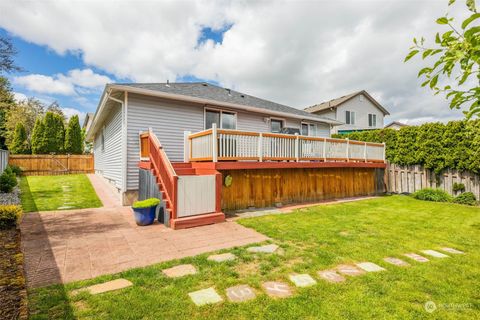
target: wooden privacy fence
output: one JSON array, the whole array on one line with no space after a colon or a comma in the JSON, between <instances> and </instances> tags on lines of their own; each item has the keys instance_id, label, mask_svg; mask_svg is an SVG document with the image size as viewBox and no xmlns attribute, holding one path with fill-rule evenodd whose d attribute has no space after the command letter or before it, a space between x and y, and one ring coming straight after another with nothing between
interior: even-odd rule
<instances>
[{"instance_id":1,"label":"wooden privacy fence","mask_svg":"<svg viewBox=\"0 0 480 320\"><path fill-rule=\"evenodd\" d=\"M480 175L469 172L462 172L455 170L446 170L442 173L438 175L419 165L411 166L401 166L393 164L388 164L386 171L386 179L387 189L389 192L400 193L411 193L424 188L439 188L444 190L449 194L454 195L453 186L455 182L465 184L465 191L474 193L477 199L480 199Z\"/></svg>"},{"instance_id":2,"label":"wooden privacy fence","mask_svg":"<svg viewBox=\"0 0 480 320\"><path fill-rule=\"evenodd\" d=\"M24 175L59 175L64 174L87 173L94 173L94 160L93 155L10 155L9 160L9 164L19 166L22 170Z\"/></svg>"}]
</instances>

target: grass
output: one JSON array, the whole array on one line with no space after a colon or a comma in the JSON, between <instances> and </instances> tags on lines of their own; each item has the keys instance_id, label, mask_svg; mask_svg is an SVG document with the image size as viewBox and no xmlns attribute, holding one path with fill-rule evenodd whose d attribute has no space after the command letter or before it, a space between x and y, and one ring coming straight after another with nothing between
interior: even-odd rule
<instances>
[{"instance_id":1,"label":"grass","mask_svg":"<svg viewBox=\"0 0 480 320\"><path fill-rule=\"evenodd\" d=\"M370 200L315 207L284 215L276 215L240 220L241 224L255 229L271 237L282 248L283 254L264 255L248 253L244 247L228 250L238 256L238 260L219 264L208 261L207 254L131 270L116 275L104 276L91 280L33 290L29 294L32 319L269 319L363 319L368 318L391 319L472 319L480 317L480 209L461 205L426 202L403 196L394 196ZM341 263L370 261L385 267L387 271L347 279L345 283L331 284L318 279L315 272L340 265ZM288 274L295 273L308 273L317 279L318 284L308 288L296 288L294 297L283 299L272 299L261 292L262 281L277 280L288 282ZM382 259L387 256L400 257L404 253L436 248L448 246L466 251L466 255L456 255L446 259L431 258L430 262L422 264L410 260L412 267L402 268L386 264ZM121 277L131 280L135 286L123 290L94 296L85 292L74 296L69 293L74 289ZM222 304L195 307L188 297L188 292L206 288L212 285L225 300ZM246 283L257 290L257 299L237 305L226 301L225 288ZM161 270L180 263L193 263L199 270L199 274L176 279L162 277ZM432 314L425 312L424 305L428 300L437 303L437 310Z\"/></svg>"},{"instance_id":2,"label":"grass","mask_svg":"<svg viewBox=\"0 0 480 320\"><path fill-rule=\"evenodd\" d=\"M22 206L25 212L43 211L69 209L90 208L103 206L101 202L97 196L87 176L83 174L76 174L73 175L37 176L27 176L21 177L20 184Z\"/></svg>"}]
</instances>

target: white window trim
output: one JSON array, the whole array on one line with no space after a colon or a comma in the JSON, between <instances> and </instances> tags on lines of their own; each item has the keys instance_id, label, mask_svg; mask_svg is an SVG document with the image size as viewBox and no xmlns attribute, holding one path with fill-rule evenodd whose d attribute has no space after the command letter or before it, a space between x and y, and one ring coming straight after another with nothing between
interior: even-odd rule
<instances>
[{"instance_id":1,"label":"white window trim","mask_svg":"<svg viewBox=\"0 0 480 320\"><path fill-rule=\"evenodd\" d=\"M355 111L345 110L345 124L350 125L355 125L356 123L356 113ZM347 111L349 114L349 123L347 123ZM352 112L353 114L353 123L352 120Z\"/></svg>"},{"instance_id":2,"label":"white window trim","mask_svg":"<svg viewBox=\"0 0 480 320\"><path fill-rule=\"evenodd\" d=\"M307 131L308 129L307 136L309 136L314 137L318 135L311 135L310 129L310 125L316 126L315 127L315 133L318 133L318 128L317 124L312 122L302 121L300 127L300 132L302 135L302 125L305 124L307 125Z\"/></svg>"},{"instance_id":3,"label":"white window trim","mask_svg":"<svg viewBox=\"0 0 480 320\"><path fill-rule=\"evenodd\" d=\"M374 128L377 126L377 115L375 114L368 114L368 123L369 127ZM371 125L370 122L370 118L371 120ZM374 120L375 118L375 122Z\"/></svg>"},{"instance_id":4,"label":"white window trim","mask_svg":"<svg viewBox=\"0 0 480 320\"><path fill-rule=\"evenodd\" d=\"M269 123L269 129L270 133L272 133L271 120L280 121L282 122L282 129L286 127L286 119L283 118L271 117L268 119L270 120Z\"/></svg>"},{"instance_id":5,"label":"white window trim","mask_svg":"<svg viewBox=\"0 0 480 320\"><path fill-rule=\"evenodd\" d=\"M221 109L209 107L204 107L204 130L207 130L206 125L206 112L209 111L213 111L220 112L220 118L219 129L223 129L222 126L222 113L224 112L232 114L234 114L235 129L228 129L231 130L236 130L238 122L237 124L238 119L237 112L226 109Z\"/></svg>"}]
</instances>

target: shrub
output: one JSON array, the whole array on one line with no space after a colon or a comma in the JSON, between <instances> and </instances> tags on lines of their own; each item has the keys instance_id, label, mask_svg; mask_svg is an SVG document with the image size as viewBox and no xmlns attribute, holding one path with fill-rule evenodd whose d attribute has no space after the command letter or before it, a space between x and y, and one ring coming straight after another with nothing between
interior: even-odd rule
<instances>
[{"instance_id":1,"label":"shrub","mask_svg":"<svg viewBox=\"0 0 480 320\"><path fill-rule=\"evenodd\" d=\"M4 171L0 176L0 191L3 192L7 193L11 192L16 185L17 185L17 181L16 176L11 167L7 167Z\"/></svg>"},{"instance_id":2,"label":"shrub","mask_svg":"<svg viewBox=\"0 0 480 320\"><path fill-rule=\"evenodd\" d=\"M453 202L460 204L468 205L473 206L477 204L475 196L472 192L464 192L466 193L461 193L461 194L454 198Z\"/></svg>"},{"instance_id":3,"label":"shrub","mask_svg":"<svg viewBox=\"0 0 480 320\"><path fill-rule=\"evenodd\" d=\"M151 198L141 201L137 201L133 203L132 208L136 209L147 208L155 206L159 204L160 202L160 200L156 198Z\"/></svg>"},{"instance_id":4,"label":"shrub","mask_svg":"<svg viewBox=\"0 0 480 320\"><path fill-rule=\"evenodd\" d=\"M21 175L22 174L22 170L19 166L13 165L8 165L8 166L11 170L17 177Z\"/></svg>"},{"instance_id":5,"label":"shrub","mask_svg":"<svg viewBox=\"0 0 480 320\"><path fill-rule=\"evenodd\" d=\"M456 192L461 191L459 192L464 192L465 190L465 185L463 183L459 183L455 182L453 185L453 191Z\"/></svg>"},{"instance_id":6,"label":"shrub","mask_svg":"<svg viewBox=\"0 0 480 320\"><path fill-rule=\"evenodd\" d=\"M413 193L412 195L415 199L438 202L447 202L451 201L451 196L443 190L441 189L426 188Z\"/></svg>"},{"instance_id":7,"label":"shrub","mask_svg":"<svg viewBox=\"0 0 480 320\"><path fill-rule=\"evenodd\" d=\"M15 227L20 218L22 214L22 210L20 206L16 205L0 205L0 229L6 229L8 228Z\"/></svg>"}]
</instances>

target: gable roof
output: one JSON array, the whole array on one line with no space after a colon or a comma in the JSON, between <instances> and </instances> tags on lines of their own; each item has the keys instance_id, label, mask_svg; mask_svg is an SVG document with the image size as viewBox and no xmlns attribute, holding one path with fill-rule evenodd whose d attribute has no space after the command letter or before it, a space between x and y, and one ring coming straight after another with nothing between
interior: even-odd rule
<instances>
[{"instance_id":1,"label":"gable roof","mask_svg":"<svg viewBox=\"0 0 480 320\"><path fill-rule=\"evenodd\" d=\"M312 113L325 110L332 108L335 108L348 101L361 94L363 95L379 109L386 115L391 115L388 111L369 94L364 90L356 92L337 98L308 107L303 110Z\"/></svg>"},{"instance_id":2,"label":"gable roof","mask_svg":"<svg viewBox=\"0 0 480 320\"><path fill-rule=\"evenodd\" d=\"M240 105L260 108L268 111L283 112L306 117L310 117L313 115L303 110L302 110L256 97L230 89L203 82L194 82L190 83L123 83L116 84L122 86L143 89L160 92L186 96L210 100L223 103L230 103ZM332 120L328 118L315 115L319 121Z\"/></svg>"},{"instance_id":3,"label":"gable roof","mask_svg":"<svg viewBox=\"0 0 480 320\"><path fill-rule=\"evenodd\" d=\"M390 126L397 125L400 127L405 127L409 125L396 121L392 121L392 122L385 126L384 128L389 128Z\"/></svg>"}]
</instances>

